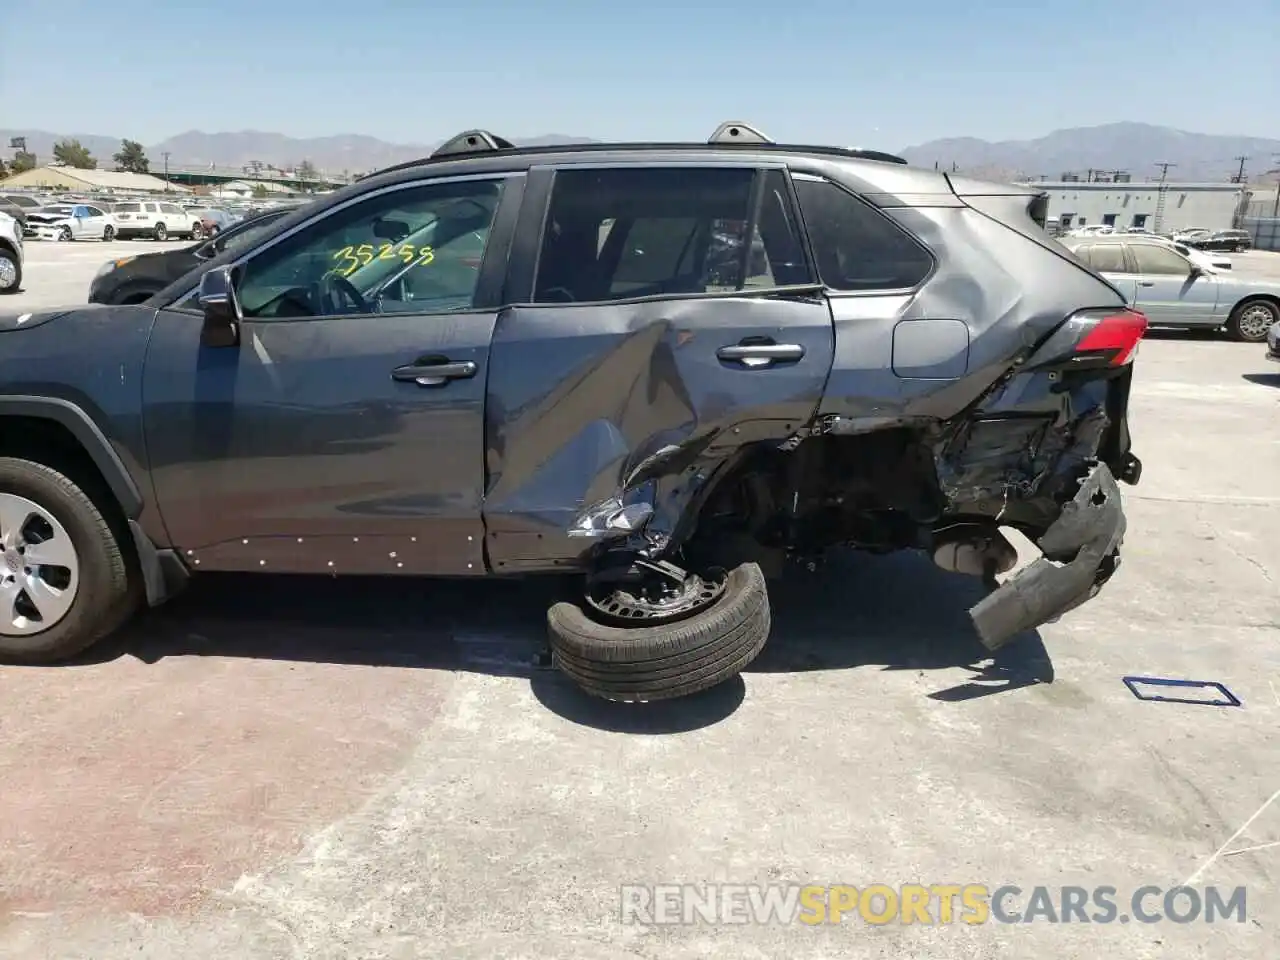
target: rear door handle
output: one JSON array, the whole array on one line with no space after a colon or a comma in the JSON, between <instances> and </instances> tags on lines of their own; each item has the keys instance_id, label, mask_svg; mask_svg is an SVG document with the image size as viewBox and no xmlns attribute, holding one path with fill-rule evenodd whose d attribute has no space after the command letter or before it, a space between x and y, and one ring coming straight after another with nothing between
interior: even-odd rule
<instances>
[{"instance_id":1,"label":"rear door handle","mask_svg":"<svg viewBox=\"0 0 1280 960\"><path fill-rule=\"evenodd\" d=\"M454 362L443 361L437 362L421 362L394 368L391 374L393 380L400 382L413 382L422 387L430 387L441 386L452 380L472 378L477 372L477 365L472 361Z\"/></svg>"},{"instance_id":2,"label":"rear door handle","mask_svg":"<svg viewBox=\"0 0 1280 960\"><path fill-rule=\"evenodd\" d=\"M1140 281L1138 286L1147 287L1151 287L1155 286L1154 281Z\"/></svg>"},{"instance_id":3,"label":"rear door handle","mask_svg":"<svg viewBox=\"0 0 1280 960\"><path fill-rule=\"evenodd\" d=\"M805 353L804 346L797 344L782 344L772 343L744 344L743 343L721 347L717 352L717 357L723 361L736 361L748 368L758 368L768 366L775 362L786 361L793 362L802 359Z\"/></svg>"}]
</instances>

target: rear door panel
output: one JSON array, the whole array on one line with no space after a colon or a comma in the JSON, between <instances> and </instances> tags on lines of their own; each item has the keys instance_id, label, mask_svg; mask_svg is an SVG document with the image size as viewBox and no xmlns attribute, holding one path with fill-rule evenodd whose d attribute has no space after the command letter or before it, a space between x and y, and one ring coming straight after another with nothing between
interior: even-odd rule
<instances>
[{"instance_id":1,"label":"rear door panel","mask_svg":"<svg viewBox=\"0 0 1280 960\"><path fill-rule=\"evenodd\" d=\"M514 304L500 314L492 343L486 407L487 481L485 511L488 559L497 572L575 564L596 541L573 532L587 518L615 503L644 501L656 509L647 532L668 536L695 489L746 442L785 439L814 416L831 368L834 340L830 309L825 299L812 293L765 296L688 296L628 302L529 304L537 253L553 172L532 171L510 269ZM722 348L765 339L798 348L798 359L753 366L718 356ZM660 463L647 481L636 468L657 455Z\"/></svg>"}]
</instances>

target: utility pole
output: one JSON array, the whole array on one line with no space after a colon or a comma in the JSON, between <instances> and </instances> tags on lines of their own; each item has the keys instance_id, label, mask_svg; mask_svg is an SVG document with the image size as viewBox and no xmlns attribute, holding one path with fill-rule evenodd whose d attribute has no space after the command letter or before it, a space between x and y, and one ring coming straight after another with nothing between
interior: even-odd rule
<instances>
[{"instance_id":1,"label":"utility pole","mask_svg":"<svg viewBox=\"0 0 1280 960\"><path fill-rule=\"evenodd\" d=\"M1162 232L1164 212L1168 189L1167 182L1167 174L1170 167L1176 166L1176 163L1159 161L1153 164L1161 169L1156 206L1154 216L1153 232L1158 234Z\"/></svg>"},{"instance_id":2,"label":"utility pole","mask_svg":"<svg viewBox=\"0 0 1280 960\"><path fill-rule=\"evenodd\" d=\"M1245 176L1244 172L1245 168L1245 162L1250 158L1246 156L1238 156L1233 158L1239 162L1238 172L1235 176L1231 178L1231 182L1236 183L1245 183Z\"/></svg>"},{"instance_id":3,"label":"utility pole","mask_svg":"<svg viewBox=\"0 0 1280 960\"><path fill-rule=\"evenodd\" d=\"M164 164L165 193L170 193L169 176L169 164L170 152L166 151L162 153Z\"/></svg>"}]
</instances>

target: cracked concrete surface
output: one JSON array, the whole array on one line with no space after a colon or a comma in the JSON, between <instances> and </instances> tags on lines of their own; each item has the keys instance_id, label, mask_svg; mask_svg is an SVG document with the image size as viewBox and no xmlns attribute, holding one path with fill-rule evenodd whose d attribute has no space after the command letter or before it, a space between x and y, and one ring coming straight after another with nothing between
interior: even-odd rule
<instances>
[{"instance_id":1,"label":"cracked concrete surface","mask_svg":"<svg viewBox=\"0 0 1280 960\"><path fill-rule=\"evenodd\" d=\"M95 662L57 670L0 669L0 956L14 960L448 958L1007 958L1275 957L1280 946L1280 847L1213 857L1280 787L1280 594L1280 372L1257 347L1169 334L1143 344L1133 407L1135 447L1147 467L1140 488L1124 488L1129 521L1124 564L1100 598L1012 646L991 669L964 621L974 586L910 556L849 558L775 591L776 630L764 655L742 679L690 701L650 710L593 703L535 661L543 607L554 585L210 581L175 606L147 618ZM624 926L618 922L621 883L947 883L1172 886L1202 871L1196 883L1249 887L1247 923L981 926ZM1124 674L1222 681L1244 702L1243 710L1138 702L1120 682ZM1280 842L1280 803L1259 813L1232 850Z\"/></svg>"}]
</instances>

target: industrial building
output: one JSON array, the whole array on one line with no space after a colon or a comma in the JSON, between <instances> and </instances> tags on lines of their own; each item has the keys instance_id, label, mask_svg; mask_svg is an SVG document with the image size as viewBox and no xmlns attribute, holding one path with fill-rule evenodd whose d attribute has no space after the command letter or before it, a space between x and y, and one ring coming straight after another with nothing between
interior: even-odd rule
<instances>
[{"instance_id":1,"label":"industrial building","mask_svg":"<svg viewBox=\"0 0 1280 960\"><path fill-rule=\"evenodd\" d=\"M36 168L9 176L3 180L3 189L64 190L79 192L170 193L189 194L190 188L167 182L161 178L145 174L50 165Z\"/></svg>"},{"instance_id":2,"label":"industrial building","mask_svg":"<svg viewBox=\"0 0 1280 960\"><path fill-rule=\"evenodd\" d=\"M1248 198L1248 187L1238 183L1197 183L1061 180L1057 181L1030 181L1026 184L1044 190L1049 198L1047 216L1062 231L1089 225L1104 225L1166 233L1189 228L1228 229L1233 227Z\"/></svg>"}]
</instances>

